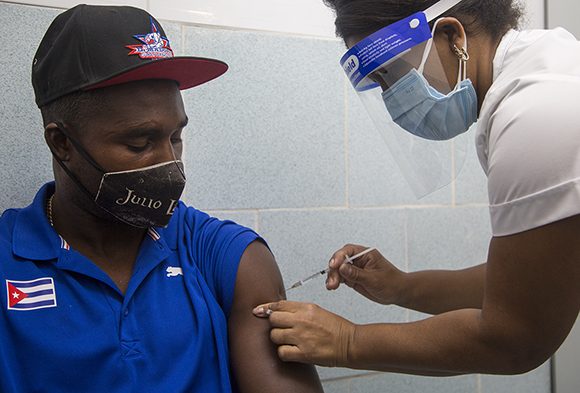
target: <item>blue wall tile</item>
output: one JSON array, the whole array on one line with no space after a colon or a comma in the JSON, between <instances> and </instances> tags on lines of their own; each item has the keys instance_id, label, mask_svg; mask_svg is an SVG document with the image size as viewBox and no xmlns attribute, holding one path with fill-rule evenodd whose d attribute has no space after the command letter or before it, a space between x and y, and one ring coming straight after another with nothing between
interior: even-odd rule
<instances>
[{"instance_id":1,"label":"blue wall tile","mask_svg":"<svg viewBox=\"0 0 580 393\"><path fill-rule=\"evenodd\" d=\"M487 250L491 236L488 208L484 207L461 207L459 208L408 209L408 224L407 231L408 235L409 271L428 269L456 269L483 263L487 260Z\"/></svg>"},{"instance_id":2,"label":"blue wall tile","mask_svg":"<svg viewBox=\"0 0 580 393\"><path fill-rule=\"evenodd\" d=\"M345 380L328 381L324 381L323 384L323 388L325 393L349 393L350 391L350 380L348 379L343 379Z\"/></svg>"},{"instance_id":3,"label":"blue wall tile","mask_svg":"<svg viewBox=\"0 0 580 393\"><path fill-rule=\"evenodd\" d=\"M522 375L510 376L481 375L481 393L551 393L550 378L550 362L548 361L536 369Z\"/></svg>"},{"instance_id":4,"label":"blue wall tile","mask_svg":"<svg viewBox=\"0 0 580 393\"><path fill-rule=\"evenodd\" d=\"M344 116L343 77L337 63L340 52L338 41L290 37L270 34L187 27L185 34L184 51L190 55L218 58L227 62L231 68L223 77L184 94L191 125L186 133L185 163L195 174L196 184L186 189L186 195L199 206L204 209L345 206Z\"/></svg>"},{"instance_id":5,"label":"blue wall tile","mask_svg":"<svg viewBox=\"0 0 580 393\"><path fill-rule=\"evenodd\" d=\"M245 211L241 212L235 211L207 211L208 214L214 217L218 218L222 220L230 220L236 222L237 224L245 226L252 229L256 231L258 230L257 225L257 221L258 211ZM183 202L189 203L185 201Z\"/></svg>"},{"instance_id":6,"label":"blue wall tile","mask_svg":"<svg viewBox=\"0 0 580 393\"><path fill-rule=\"evenodd\" d=\"M472 375L455 377L447 377L443 378L414 376L386 373L382 373L358 378L351 379L351 393L477 393L477 383L476 376Z\"/></svg>"},{"instance_id":7,"label":"blue wall tile","mask_svg":"<svg viewBox=\"0 0 580 393\"><path fill-rule=\"evenodd\" d=\"M39 186L52 178L51 155L44 141L43 126L39 110L36 106L31 81L31 68L34 55L44 33L53 19L60 11L28 6L0 3L0 36L10 37L10 45L3 45L0 60L0 83L2 90L0 97L0 129L2 133L0 145L0 172L4 191L0 195L0 211L10 207L22 207L30 203Z\"/></svg>"}]
</instances>

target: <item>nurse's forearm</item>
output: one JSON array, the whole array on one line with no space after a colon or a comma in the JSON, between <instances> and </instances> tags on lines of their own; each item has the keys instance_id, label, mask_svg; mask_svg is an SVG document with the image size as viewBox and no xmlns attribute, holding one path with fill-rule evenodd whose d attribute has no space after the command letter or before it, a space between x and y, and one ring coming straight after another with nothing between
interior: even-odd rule
<instances>
[{"instance_id":1,"label":"nurse's forearm","mask_svg":"<svg viewBox=\"0 0 580 393\"><path fill-rule=\"evenodd\" d=\"M523 362L522 350L527 344L496 329L488 329L482 321L481 310L456 310L417 322L402 324L374 324L357 326L348 350L348 365L353 368L427 375L449 375L471 373L511 374L522 372L533 366Z\"/></svg>"},{"instance_id":2,"label":"nurse's forearm","mask_svg":"<svg viewBox=\"0 0 580 393\"><path fill-rule=\"evenodd\" d=\"M486 263L466 269L454 271L438 270L419 271L406 274L405 282L402 293L397 305L429 314L439 314L445 312L467 308L482 308L482 303L486 269Z\"/></svg>"}]
</instances>

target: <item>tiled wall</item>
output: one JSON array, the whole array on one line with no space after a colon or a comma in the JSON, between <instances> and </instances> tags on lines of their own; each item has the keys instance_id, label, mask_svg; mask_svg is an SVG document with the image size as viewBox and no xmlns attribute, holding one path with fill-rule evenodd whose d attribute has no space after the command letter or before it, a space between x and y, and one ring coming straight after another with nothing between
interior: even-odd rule
<instances>
[{"instance_id":1,"label":"tiled wall","mask_svg":"<svg viewBox=\"0 0 580 393\"><path fill-rule=\"evenodd\" d=\"M331 10L324 5L322 0L90 0L86 1L70 0L12 0L5 3L14 3L36 5L54 8L69 8L79 3L129 5L146 9L160 19L214 26L298 34L334 38L334 16ZM544 18L544 0L521 0L527 7L527 19L526 24L530 26L542 26Z\"/></svg>"},{"instance_id":2,"label":"tiled wall","mask_svg":"<svg viewBox=\"0 0 580 393\"><path fill-rule=\"evenodd\" d=\"M326 37L334 37L333 13L319 0L151 0L91 0L87 1L69 0L16 0L7 2L43 6L54 8L69 8L79 3L129 5L146 9L160 19L215 26L226 26L241 29L265 30L278 32L304 34Z\"/></svg>"},{"instance_id":3,"label":"tiled wall","mask_svg":"<svg viewBox=\"0 0 580 393\"><path fill-rule=\"evenodd\" d=\"M231 68L224 77L183 94L191 124L186 133L185 159L189 182L183 199L196 207L254 228L268 240L287 284L327 264L330 253L348 241L377 247L399 267L412 270L427 268L458 268L484 262L490 234L484 177L472 146L467 162L456 183L421 201L416 201L400 175L384 143L372 128L357 99L351 92L336 62L344 49L338 40L302 36L203 27L165 21L164 26L178 53L219 58L228 62ZM4 190L0 195L0 209L28 204L39 186L51 178L50 155L43 141L40 115L34 104L30 78L31 59L44 31L59 10L0 2L0 35L7 38L0 57L0 180ZM327 392L400 393L438 392L443 393L549 393L549 366L545 365L527 375L513 377L501 377L473 375L441 379L325 368L318 369ZM375 305L348 290L327 293L321 280L290 294L291 299L317 303L356 322L402 322L422 317L399 308Z\"/></svg>"}]
</instances>

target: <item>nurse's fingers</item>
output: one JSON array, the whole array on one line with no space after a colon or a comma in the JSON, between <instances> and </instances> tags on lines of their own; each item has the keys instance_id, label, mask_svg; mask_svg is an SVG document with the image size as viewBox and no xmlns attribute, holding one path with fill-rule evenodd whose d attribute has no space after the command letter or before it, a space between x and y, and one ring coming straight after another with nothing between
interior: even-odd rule
<instances>
[{"instance_id":1,"label":"nurse's fingers","mask_svg":"<svg viewBox=\"0 0 580 393\"><path fill-rule=\"evenodd\" d=\"M295 302L282 300L278 302L268 303L256 306L252 311L255 316L260 317L269 317L273 312L278 311L294 312L300 307L301 303L299 302Z\"/></svg>"},{"instance_id":2,"label":"nurse's fingers","mask_svg":"<svg viewBox=\"0 0 580 393\"><path fill-rule=\"evenodd\" d=\"M277 350L279 358L283 361L288 362L302 362L302 363L306 362L305 358L303 354L297 346L289 345L280 345Z\"/></svg>"},{"instance_id":3,"label":"nurse's fingers","mask_svg":"<svg viewBox=\"0 0 580 393\"><path fill-rule=\"evenodd\" d=\"M344 280L339 273L340 267L346 262L348 257L355 255L368 248L360 245L347 244L333 254L329 263L329 269L326 285L327 290L333 290L337 289ZM354 263L356 266L356 259Z\"/></svg>"},{"instance_id":4,"label":"nurse's fingers","mask_svg":"<svg viewBox=\"0 0 580 393\"><path fill-rule=\"evenodd\" d=\"M291 329L283 329L275 328L270 330L270 338L272 342L278 345L298 345L298 339L297 341L292 333Z\"/></svg>"},{"instance_id":5,"label":"nurse's fingers","mask_svg":"<svg viewBox=\"0 0 580 393\"><path fill-rule=\"evenodd\" d=\"M278 312L272 313L269 317L269 321L272 328L289 328L293 327L296 317L294 313L276 311Z\"/></svg>"}]
</instances>

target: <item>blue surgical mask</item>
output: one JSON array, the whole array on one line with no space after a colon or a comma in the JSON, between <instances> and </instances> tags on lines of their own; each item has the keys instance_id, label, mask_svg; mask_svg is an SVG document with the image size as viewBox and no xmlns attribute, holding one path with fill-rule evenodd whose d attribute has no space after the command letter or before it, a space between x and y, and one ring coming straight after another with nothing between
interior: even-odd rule
<instances>
[{"instance_id":1,"label":"blue surgical mask","mask_svg":"<svg viewBox=\"0 0 580 393\"><path fill-rule=\"evenodd\" d=\"M446 95L441 93L429 84L425 77L416 70L413 69L387 90L382 93L383 100L393 120L401 127L412 134L425 139L434 140L448 140L466 132L477 119L477 98L475 90L470 80L465 79L458 83L455 89Z\"/></svg>"},{"instance_id":2,"label":"blue surgical mask","mask_svg":"<svg viewBox=\"0 0 580 393\"><path fill-rule=\"evenodd\" d=\"M443 94L429 84L423 75L423 71L430 51L433 44L433 37L427 43L418 70L413 68L387 90L382 93L384 103L394 122L404 129L412 134L425 139L439 141L448 140L466 132L477 119L477 95L472 83L466 76L466 68L469 57L467 53L467 38L462 51L457 48L459 61L458 76L455 88L449 94ZM434 37L437 26L442 18L434 22L431 36Z\"/></svg>"}]
</instances>

